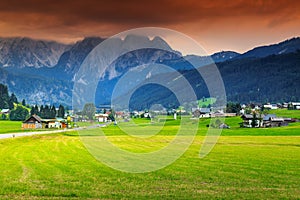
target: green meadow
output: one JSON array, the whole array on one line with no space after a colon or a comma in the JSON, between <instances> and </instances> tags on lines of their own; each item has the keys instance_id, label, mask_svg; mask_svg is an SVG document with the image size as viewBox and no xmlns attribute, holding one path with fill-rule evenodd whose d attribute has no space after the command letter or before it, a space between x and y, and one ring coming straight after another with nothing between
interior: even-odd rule
<instances>
[{"instance_id":1,"label":"green meadow","mask_svg":"<svg viewBox=\"0 0 300 200\"><path fill-rule=\"evenodd\" d=\"M4 120L0 120L0 134L7 133L18 132L22 132L21 128L22 124L22 122L20 121L14 121Z\"/></svg>"},{"instance_id":2,"label":"green meadow","mask_svg":"<svg viewBox=\"0 0 300 200\"><path fill-rule=\"evenodd\" d=\"M0 120L0 134L11 133L31 132L41 131L45 131L58 130L56 129L22 129L22 122L20 121L14 121L4 120Z\"/></svg>"},{"instance_id":3,"label":"green meadow","mask_svg":"<svg viewBox=\"0 0 300 200\"><path fill-rule=\"evenodd\" d=\"M57 134L41 135L0 140L0 199L300 199L300 123L298 122L285 127L265 129L259 128L251 129L239 128L240 117L226 118L226 121L232 128L223 131L217 143L211 152L205 158L199 158L199 152L204 140L209 120L200 120L197 134L189 148L180 158L170 165L156 171L145 173L128 173L115 170L96 160L87 150L81 140L78 132L69 132ZM138 127L156 131L160 129L159 133L148 138L137 138L129 136L122 132L120 126L111 125L101 129L106 135L110 142L122 149L133 152L149 152L157 150L167 145L174 137L179 127L179 122L174 120L167 120L162 128L159 123L153 123L149 120L141 119L134 119L135 125L131 122L123 125L128 130L134 130ZM91 134L98 132L100 128L87 130ZM195 122L191 120L188 125L192 126ZM187 130L185 137L191 137Z\"/></svg>"}]
</instances>

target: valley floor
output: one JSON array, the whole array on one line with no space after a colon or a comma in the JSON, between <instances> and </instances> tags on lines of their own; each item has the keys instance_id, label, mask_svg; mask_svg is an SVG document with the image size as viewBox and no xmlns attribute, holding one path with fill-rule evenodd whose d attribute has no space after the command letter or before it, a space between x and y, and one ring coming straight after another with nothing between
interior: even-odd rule
<instances>
[{"instance_id":1,"label":"valley floor","mask_svg":"<svg viewBox=\"0 0 300 200\"><path fill-rule=\"evenodd\" d=\"M300 134L299 127L297 127L298 136L292 135L276 136L275 129L269 135L251 136L221 136L212 151L204 158L199 158L199 151L204 139L201 135L196 136L192 144L183 156L170 165L157 171L146 173L128 173L115 170L96 160L86 149L76 131L43 135L37 135L26 137L0 140L0 199L300 199L299 185L300 181ZM119 128L113 126L105 128L108 134L107 138L116 145L125 150L136 152L153 150L172 140L173 136L164 134L153 137L148 144L145 139L137 141L121 134L111 134Z\"/></svg>"}]
</instances>

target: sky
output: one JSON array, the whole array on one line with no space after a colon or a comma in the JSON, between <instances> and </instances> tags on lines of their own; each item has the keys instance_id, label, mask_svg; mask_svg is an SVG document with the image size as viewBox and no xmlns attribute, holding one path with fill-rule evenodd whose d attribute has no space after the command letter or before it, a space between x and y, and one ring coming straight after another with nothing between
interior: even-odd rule
<instances>
[{"instance_id":1,"label":"sky","mask_svg":"<svg viewBox=\"0 0 300 200\"><path fill-rule=\"evenodd\" d=\"M294 37L300 36L300 1L292 0L204 0L151 0L147 1L141 0L7 0L0 0L0 37L28 37L38 39L54 40L65 43L72 43L88 36L94 36L109 37L123 31L130 29L142 27L159 27L171 29L187 35L199 43L205 50L208 54L224 50L230 50L242 53L256 46L265 45L279 42Z\"/></svg>"}]
</instances>

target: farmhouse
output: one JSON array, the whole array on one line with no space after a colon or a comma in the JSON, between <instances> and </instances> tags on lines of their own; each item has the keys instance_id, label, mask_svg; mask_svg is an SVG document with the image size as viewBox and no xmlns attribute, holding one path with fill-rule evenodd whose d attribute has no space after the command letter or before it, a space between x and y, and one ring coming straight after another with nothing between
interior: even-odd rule
<instances>
[{"instance_id":1,"label":"farmhouse","mask_svg":"<svg viewBox=\"0 0 300 200\"><path fill-rule=\"evenodd\" d=\"M2 109L0 112L0 114L9 114L10 113L10 109Z\"/></svg>"},{"instance_id":2,"label":"farmhouse","mask_svg":"<svg viewBox=\"0 0 300 200\"><path fill-rule=\"evenodd\" d=\"M65 128L67 127L67 123L65 119L61 118L51 119L43 119L37 115L32 115L22 123L22 128L25 129L30 129L47 128Z\"/></svg>"},{"instance_id":3,"label":"farmhouse","mask_svg":"<svg viewBox=\"0 0 300 200\"><path fill-rule=\"evenodd\" d=\"M22 129L33 129L42 128L42 119L37 115L33 115L30 117L22 123Z\"/></svg>"},{"instance_id":4,"label":"farmhouse","mask_svg":"<svg viewBox=\"0 0 300 200\"><path fill-rule=\"evenodd\" d=\"M255 119L255 127L260 127L262 125L260 120L258 118L254 119L254 116L251 114L245 114L240 117L243 119L243 123L240 125L243 127L252 128L254 124L254 122L253 122Z\"/></svg>"},{"instance_id":5,"label":"farmhouse","mask_svg":"<svg viewBox=\"0 0 300 200\"><path fill-rule=\"evenodd\" d=\"M262 106L266 109L278 109L278 105L276 104L266 104Z\"/></svg>"},{"instance_id":6,"label":"farmhouse","mask_svg":"<svg viewBox=\"0 0 300 200\"><path fill-rule=\"evenodd\" d=\"M292 109L300 110L300 102L291 102Z\"/></svg>"},{"instance_id":7,"label":"farmhouse","mask_svg":"<svg viewBox=\"0 0 300 200\"><path fill-rule=\"evenodd\" d=\"M290 118L277 117L275 114L269 114L267 115L261 115L260 117L256 117L255 121L256 119L255 127L265 127L263 128L272 127L277 127L286 126L291 122L296 122L296 119ZM241 125L242 127L246 127L251 128L253 127L254 123L253 124L254 116L251 114L244 114L241 118L243 119L243 123Z\"/></svg>"},{"instance_id":8,"label":"farmhouse","mask_svg":"<svg viewBox=\"0 0 300 200\"><path fill-rule=\"evenodd\" d=\"M210 112L211 112L210 108L192 108L192 111L193 117L200 118L209 118L210 116Z\"/></svg>"},{"instance_id":9,"label":"farmhouse","mask_svg":"<svg viewBox=\"0 0 300 200\"><path fill-rule=\"evenodd\" d=\"M99 123L100 122L107 122L108 118L108 114L95 114L95 116Z\"/></svg>"},{"instance_id":10,"label":"farmhouse","mask_svg":"<svg viewBox=\"0 0 300 200\"><path fill-rule=\"evenodd\" d=\"M263 123L262 127L274 127L287 126L288 124L288 122L292 122L292 119L290 118L286 118L278 117L277 118L275 114L269 114L263 117Z\"/></svg>"}]
</instances>

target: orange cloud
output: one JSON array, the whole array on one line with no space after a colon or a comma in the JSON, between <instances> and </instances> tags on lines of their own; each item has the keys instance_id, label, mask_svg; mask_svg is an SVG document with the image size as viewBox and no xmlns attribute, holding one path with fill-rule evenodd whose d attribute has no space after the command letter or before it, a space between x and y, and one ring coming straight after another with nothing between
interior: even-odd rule
<instances>
[{"instance_id":1,"label":"orange cloud","mask_svg":"<svg viewBox=\"0 0 300 200\"><path fill-rule=\"evenodd\" d=\"M150 1L130 0L86 0L82 1L74 0L11 0L0 2L0 36L26 36L36 38L42 38L68 42L90 35L109 36L127 29L144 26L157 26L175 29L191 36L200 42L205 43L209 52L224 49L230 49L241 51L254 46L264 41L268 43L278 41L292 36L296 36L300 35L300 2L291 0L279 0L275 1L265 0L244 0L228 1L218 0L214 1L204 0L154 0ZM245 41L250 38L250 42ZM237 39L239 42L235 43Z\"/></svg>"}]
</instances>

